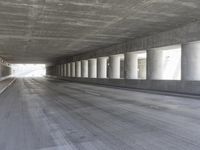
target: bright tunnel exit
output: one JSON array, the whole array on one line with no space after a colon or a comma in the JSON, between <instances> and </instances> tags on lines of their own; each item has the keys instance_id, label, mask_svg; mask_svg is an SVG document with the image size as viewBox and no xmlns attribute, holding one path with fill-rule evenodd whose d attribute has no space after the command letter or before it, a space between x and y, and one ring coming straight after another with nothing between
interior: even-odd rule
<instances>
[{"instance_id":1,"label":"bright tunnel exit","mask_svg":"<svg viewBox=\"0 0 200 150\"><path fill-rule=\"evenodd\" d=\"M12 76L17 77L42 77L46 75L46 68L45 64L13 64L11 65L12 71Z\"/></svg>"}]
</instances>

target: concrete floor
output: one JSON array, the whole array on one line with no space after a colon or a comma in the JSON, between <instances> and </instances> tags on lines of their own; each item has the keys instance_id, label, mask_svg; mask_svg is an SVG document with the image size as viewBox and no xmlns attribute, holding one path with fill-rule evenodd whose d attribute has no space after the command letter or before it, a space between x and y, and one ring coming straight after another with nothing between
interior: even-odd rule
<instances>
[{"instance_id":1,"label":"concrete floor","mask_svg":"<svg viewBox=\"0 0 200 150\"><path fill-rule=\"evenodd\" d=\"M1 81L0 79L0 94L5 91L8 86L11 85L11 84L14 80L14 78L7 78L9 79L5 79Z\"/></svg>"},{"instance_id":2,"label":"concrete floor","mask_svg":"<svg viewBox=\"0 0 200 150\"><path fill-rule=\"evenodd\" d=\"M28 79L17 79L15 83L0 96L0 149L3 150L90 150L200 150L200 101L196 99L157 95L109 88L54 80L49 80L41 78L32 78Z\"/></svg>"}]
</instances>

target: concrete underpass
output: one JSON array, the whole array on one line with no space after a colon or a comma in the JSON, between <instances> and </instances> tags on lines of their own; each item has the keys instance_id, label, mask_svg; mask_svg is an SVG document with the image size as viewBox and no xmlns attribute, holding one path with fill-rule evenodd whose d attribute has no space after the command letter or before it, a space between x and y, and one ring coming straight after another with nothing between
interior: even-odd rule
<instances>
[{"instance_id":1,"label":"concrete underpass","mask_svg":"<svg viewBox=\"0 0 200 150\"><path fill-rule=\"evenodd\" d=\"M199 109L200 105L199 100L195 99L138 92L130 90L116 89L106 87L82 84L56 80L40 78L22 78L15 81L12 86L7 89L1 96L0 107L0 118L1 122L0 127L0 145L2 149L10 150L14 149L21 150L37 149L44 150L66 150L74 150L78 149L85 150L107 149L109 150L124 149L122 150L133 149L139 150L148 149L158 150L165 149L172 149L183 150L185 149L198 150L200 146L200 132L198 129L200 125Z\"/></svg>"},{"instance_id":2,"label":"concrete underpass","mask_svg":"<svg viewBox=\"0 0 200 150\"><path fill-rule=\"evenodd\" d=\"M144 1L130 0L98 0L94 1L84 0L1 0L0 4L0 139L0 150L200 150L200 144L200 20L200 0L187 1L183 0L148 0Z\"/></svg>"}]
</instances>

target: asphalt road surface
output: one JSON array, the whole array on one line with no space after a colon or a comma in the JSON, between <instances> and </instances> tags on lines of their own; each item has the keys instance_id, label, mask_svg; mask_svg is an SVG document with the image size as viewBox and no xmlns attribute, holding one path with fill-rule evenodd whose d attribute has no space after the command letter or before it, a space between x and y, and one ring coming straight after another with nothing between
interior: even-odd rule
<instances>
[{"instance_id":1,"label":"asphalt road surface","mask_svg":"<svg viewBox=\"0 0 200 150\"><path fill-rule=\"evenodd\" d=\"M200 150L200 100L196 99L171 96L167 96L117 89L63 81L40 78L23 78L16 80L14 84L7 89L0 97L0 150Z\"/></svg>"}]
</instances>

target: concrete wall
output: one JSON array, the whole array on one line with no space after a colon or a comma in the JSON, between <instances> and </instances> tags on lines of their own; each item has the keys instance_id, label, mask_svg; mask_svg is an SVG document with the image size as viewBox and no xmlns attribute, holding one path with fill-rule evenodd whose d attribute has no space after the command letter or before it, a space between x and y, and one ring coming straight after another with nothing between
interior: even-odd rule
<instances>
[{"instance_id":1,"label":"concrete wall","mask_svg":"<svg viewBox=\"0 0 200 150\"><path fill-rule=\"evenodd\" d=\"M46 73L47 75L51 75L56 76L57 75L56 72L56 67L54 66L47 66L46 69Z\"/></svg>"},{"instance_id":2,"label":"concrete wall","mask_svg":"<svg viewBox=\"0 0 200 150\"><path fill-rule=\"evenodd\" d=\"M0 59L0 81L4 79L5 79L11 75L11 69L10 65L1 58Z\"/></svg>"},{"instance_id":3,"label":"concrete wall","mask_svg":"<svg viewBox=\"0 0 200 150\"><path fill-rule=\"evenodd\" d=\"M182 44L195 41L200 41L200 22L195 22L182 27L181 27L171 30L159 33L144 37L138 38L133 40L129 40L125 41L125 42L110 46L110 47L93 50L92 50L88 52L73 56L66 57L60 58L56 61L56 64L64 63L69 62L82 60L87 59L100 57L118 54L135 51L147 50L147 51L151 49L152 48L162 47L167 46L179 44Z\"/></svg>"},{"instance_id":4,"label":"concrete wall","mask_svg":"<svg viewBox=\"0 0 200 150\"><path fill-rule=\"evenodd\" d=\"M160 33L145 37L127 41L126 42L114 45L107 48L101 49L95 51L91 51L86 53L71 57L61 59L57 61L55 65L61 64L63 63L88 59L95 58L117 54L123 54L127 52L145 50L148 52L150 49L159 47L168 46L179 44L183 45L187 43L196 41L200 41L200 22L196 22L176 29ZM149 80L151 79L143 80L139 80L117 79L98 79L78 78L74 78L60 77L58 73L57 76L58 78L65 79L70 81L74 81L86 83L99 84L131 88L150 90L155 90L169 92L183 93L194 94L200 94L200 81L170 80ZM56 75L55 73L47 74L48 75Z\"/></svg>"},{"instance_id":5,"label":"concrete wall","mask_svg":"<svg viewBox=\"0 0 200 150\"><path fill-rule=\"evenodd\" d=\"M102 85L119 87L126 88L138 89L143 90L159 91L164 92L170 92L174 93L187 94L200 95L200 82L194 81L183 81L165 80L136 80L130 79L132 80L124 79L97 79L79 78L72 78L53 76L49 76L47 77L51 77L65 80L75 82L85 83Z\"/></svg>"},{"instance_id":6,"label":"concrete wall","mask_svg":"<svg viewBox=\"0 0 200 150\"><path fill-rule=\"evenodd\" d=\"M1 77L3 77L11 75L11 68L7 66L3 65L0 65L0 68L1 72L0 70Z\"/></svg>"}]
</instances>

